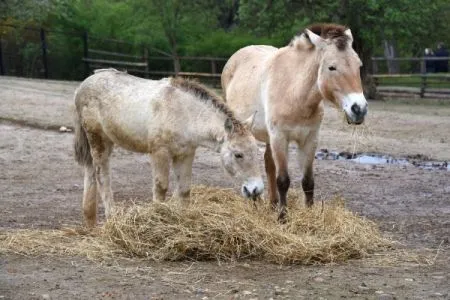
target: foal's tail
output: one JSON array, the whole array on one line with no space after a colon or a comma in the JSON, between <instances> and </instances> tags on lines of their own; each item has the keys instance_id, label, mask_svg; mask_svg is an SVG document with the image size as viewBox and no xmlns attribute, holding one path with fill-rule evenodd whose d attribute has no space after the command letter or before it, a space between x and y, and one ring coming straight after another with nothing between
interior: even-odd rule
<instances>
[{"instance_id":1,"label":"foal's tail","mask_svg":"<svg viewBox=\"0 0 450 300\"><path fill-rule=\"evenodd\" d=\"M86 166L92 166L92 158L90 150L90 147L85 130L84 129L81 124L79 111L76 109L74 116L75 125L74 123L75 130L74 145L74 152L76 161L81 165Z\"/></svg>"}]
</instances>

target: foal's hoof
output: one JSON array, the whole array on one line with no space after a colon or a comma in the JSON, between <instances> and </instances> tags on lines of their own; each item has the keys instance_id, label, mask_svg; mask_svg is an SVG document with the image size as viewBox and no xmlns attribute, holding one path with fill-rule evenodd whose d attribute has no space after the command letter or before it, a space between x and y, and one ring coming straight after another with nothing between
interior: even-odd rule
<instances>
[{"instance_id":1,"label":"foal's hoof","mask_svg":"<svg viewBox=\"0 0 450 300\"><path fill-rule=\"evenodd\" d=\"M282 224L286 224L287 220L287 214L286 210L282 210L279 214L278 218L278 222Z\"/></svg>"}]
</instances>

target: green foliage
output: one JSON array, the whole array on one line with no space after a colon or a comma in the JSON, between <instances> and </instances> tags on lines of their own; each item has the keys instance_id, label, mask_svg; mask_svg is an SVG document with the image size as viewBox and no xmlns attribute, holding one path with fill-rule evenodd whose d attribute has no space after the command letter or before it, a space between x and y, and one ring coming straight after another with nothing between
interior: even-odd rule
<instances>
[{"instance_id":1,"label":"green foliage","mask_svg":"<svg viewBox=\"0 0 450 300\"><path fill-rule=\"evenodd\" d=\"M450 33L447 29L450 16L450 2L446 0L200 0L192 1L174 0L0 0L0 22L42 26L51 30L68 31L74 34L49 36L49 54L68 58L63 64L64 76L80 71L79 62L82 51L81 34L84 30L89 32L91 47L102 47L106 50L142 53L143 45L176 56L186 55L219 56L227 57L240 48L250 44L268 44L276 46L285 46L294 34L309 24L319 22L334 22L348 25L352 30L355 40L355 47L367 65L370 56L383 56L383 40L395 42L400 56L416 56L421 55L425 47L435 47L437 42L443 42L450 46ZM130 46L107 44L93 37L125 40L135 45ZM24 56L32 61L38 50L23 48ZM150 55L162 55L157 51L151 51ZM181 66L193 68L195 64ZM165 68L166 63L161 63L161 68Z\"/></svg>"}]
</instances>

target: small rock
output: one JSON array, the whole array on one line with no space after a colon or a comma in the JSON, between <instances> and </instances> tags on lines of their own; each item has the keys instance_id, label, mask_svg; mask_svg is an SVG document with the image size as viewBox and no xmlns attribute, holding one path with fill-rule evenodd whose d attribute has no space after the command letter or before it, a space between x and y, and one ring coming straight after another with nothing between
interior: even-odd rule
<instances>
[{"instance_id":1,"label":"small rock","mask_svg":"<svg viewBox=\"0 0 450 300\"><path fill-rule=\"evenodd\" d=\"M378 290L374 292L376 293L374 294L384 294L384 291L380 290Z\"/></svg>"},{"instance_id":2,"label":"small rock","mask_svg":"<svg viewBox=\"0 0 450 300\"><path fill-rule=\"evenodd\" d=\"M361 290L368 290L369 288L365 285L361 284L361 285L357 287Z\"/></svg>"},{"instance_id":3,"label":"small rock","mask_svg":"<svg viewBox=\"0 0 450 300\"><path fill-rule=\"evenodd\" d=\"M60 132L71 132L72 130L71 129L66 127L67 126L61 126L59 129Z\"/></svg>"},{"instance_id":4,"label":"small rock","mask_svg":"<svg viewBox=\"0 0 450 300\"><path fill-rule=\"evenodd\" d=\"M445 276L432 276L433 280L434 279L440 280L445 278Z\"/></svg>"},{"instance_id":5,"label":"small rock","mask_svg":"<svg viewBox=\"0 0 450 300\"><path fill-rule=\"evenodd\" d=\"M287 292L282 288L280 288L276 286L275 289L274 294L277 295L283 295Z\"/></svg>"},{"instance_id":6,"label":"small rock","mask_svg":"<svg viewBox=\"0 0 450 300\"><path fill-rule=\"evenodd\" d=\"M42 271L46 273L50 272L51 270L47 268L43 268Z\"/></svg>"},{"instance_id":7,"label":"small rock","mask_svg":"<svg viewBox=\"0 0 450 300\"><path fill-rule=\"evenodd\" d=\"M377 299L380 300L393 300L395 299L392 295L388 294L382 294L378 295Z\"/></svg>"},{"instance_id":8,"label":"small rock","mask_svg":"<svg viewBox=\"0 0 450 300\"><path fill-rule=\"evenodd\" d=\"M413 282L415 280L412 278L405 278L404 280L409 282Z\"/></svg>"},{"instance_id":9,"label":"small rock","mask_svg":"<svg viewBox=\"0 0 450 300\"><path fill-rule=\"evenodd\" d=\"M48 294L43 294L42 297L42 299L48 300L51 299L50 295Z\"/></svg>"},{"instance_id":10,"label":"small rock","mask_svg":"<svg viewBox=\"0 0 450 300\"><path fill-rule=\"evenodd\" d=\"M290 280L286 280L285 283L288 284L293 284L294 282Z\"/></svg>"},{"instance_id":11,"label":"small rock","mask_svg":"<svg viewBox=\"0 0 450 300\"><path fill-rule=\"evenodd\" d=\"M445 296L441 293L437 292L432 294L434 295L432 296L439 297Z\"/></svg>"},{"instance_id":12,"label":"small rock","mask_svg":"<svg viewBox=\"0 0 450 300\"><path fill-rule=\"evenodd\" d=\"M206 296L201 299L203 300L207 300L209 298Z\"/></svg>"},{"instance_id":13,"label":"small rock","mask_svg":"<svg viewBox=\"0 0 450 300\"><path fill-rule=\"evenodd\" d=\"M243 290L243 295L250 295L253 293L250 291L245 290L244 292Z\"/></svg>"},{"instance_id":14,"label":"small rock","mask_svg":"<svg viewBox=\"0 0 450 300\"><path fill-rule=\"evenodd\" d=\"M319 282L324 282L324 279L321 277L316 277L315 276L314 281Z\"/></svg>"}]
</instances>

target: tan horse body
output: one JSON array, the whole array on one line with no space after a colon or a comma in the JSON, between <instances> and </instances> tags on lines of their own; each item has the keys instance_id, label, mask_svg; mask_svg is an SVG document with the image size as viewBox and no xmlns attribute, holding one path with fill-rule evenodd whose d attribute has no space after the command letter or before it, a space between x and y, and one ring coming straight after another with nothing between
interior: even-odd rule
<instances>
[{"instance_id":1,"label":"tan horse body","mask_svg":"<svg viewBox=\"0 0 450 300\"><path fill-rule=\"evenodd\" d=\"M300 161L300 167L303 172L302 186L305 193L305 201L308 206L313 204L314 181L313 176L313 163L318 141L319 128L323 117L323 99L328 100L344 111L349 123L361 124L367 112L367 102L363 94L359 70L362 63L352 47L353 39L350 30L340 25L325 24L312 26L294 38L288 46L279 49L271 46L248 46L237 51L227 62L222 73L222 87L225 93L227 103L240 119L245 119L253 115L256 116L251 131L257 139L266 143L265 164L268 181L268 195L274 208L280 203L280 218L284 218L286 206L286 196L290 183L288 171L288 146L291 141L297 144Z\"/></svg>"},{"instance_id":2,"label":"tan horse body","mask_svg":"<svg viewBox=\"0 0 450 300\"><path fill-rule=\"evenodd\" d=\"M262 193L264 187L257 160L257 147L255 139L245 125L237 120L231 111L220 98L199 84L178 78L164 79L157 81L138 78L113 69L99 70L80 84L75 94L76 113L75 126L75 155L78 162L85 167L83 209L87 226L94 226L96 222L97 198L104 202L106 217L110 215L113 202L110 178L109 158L114 144L132 151L151 154L153 181L153 200L164 201L168 187L169 168L171 163L177 180L175 195L183 200L189 200L192 166L196 148L202 146L217 150L220 154L224 169L231 175L242 182L242 193L248 197L255 197Z\"/></svg>"}]
</instances>

